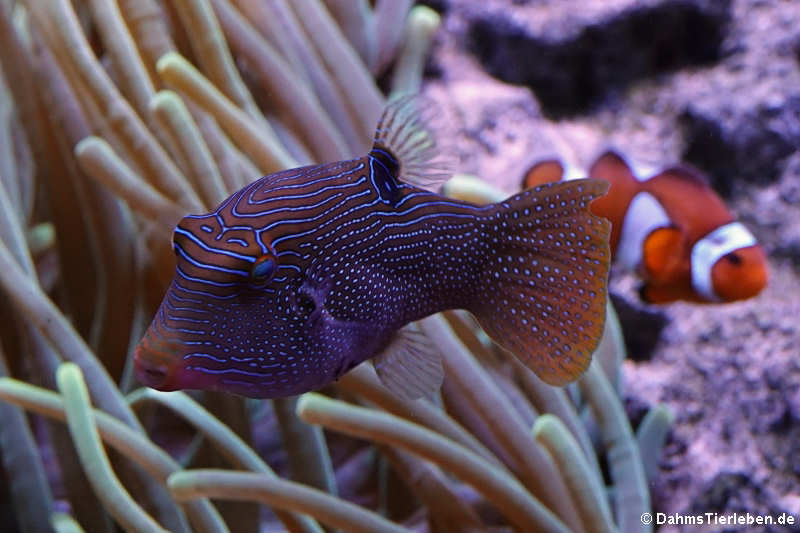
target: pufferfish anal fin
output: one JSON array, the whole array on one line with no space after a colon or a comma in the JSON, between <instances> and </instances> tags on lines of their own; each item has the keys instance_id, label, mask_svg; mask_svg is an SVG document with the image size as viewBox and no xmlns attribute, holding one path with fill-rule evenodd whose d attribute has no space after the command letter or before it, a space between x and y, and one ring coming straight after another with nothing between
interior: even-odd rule
<instances>
[{"instance_id":1,"label":"pufferfish anal fin","mask_svg":"<svg viewBox=\"0 0 800 533\"><path fill-rule=\"evenodd\" d=\"M411 185L434 191L450 177L452 164L446 152L437 142L432 124L434 116L434 106L423 97L412 95L403 95L392 99L387 105L381 116L376 129L373 147L369 154L370 158L383 163L382 168L389 170L384 175Z\"/></svg>"},{"instance_id":2,"label":"pufferfish anal fin","mask_svg":"<svg viewBox=\"0 0 800 533\"><path fill-rule=\"evenodd\" d=\"M437 392L442 383L444 374L440 354L437 348L419 328L415 323L411 323L398 331L385 349L372 360L377 374L383 384L398 397L407 400L414 400L424 397L430 397Z\"/></svg>"},{"instance_id":3,"label":"pufferfish anal fin","mask_svg":"<svg viewBox=\"0 0 800 533\"><path fill-rule=\"evenodd\" d=\"M547 159L536 163L527 171L523 179L522 186L522 190L531 188L548 183L558 182L562 179L564 172L564 166L558 159Z\"/></svg>"},{"instance_id":4,"label":"pufferfish anal fin","mask_svg":"<svg viewBox=\"0 0 800 533\"><path fill-rule=\"evenodd\" d=\"M608 242L610 229L609 220L593 215L588 206L608 190L609 184L603 180L579 179L546 185L524 191L496 205L484 228L490 241L497 244L495 255L487 259L482 276L479 296L468 308L476 317L484 330L494 341L515 355L542 380L551 385L561 386L577 378L587 367L603 333L605 318L610 251Z\"/></svg>"},{"instance_id":5,"label":"pufferfish anal fin","mask_svg":"<svg viewBox=\"0 0 800 533\"><path fill-rule=\"evenodd\" d=\"M644 277L662 285L674 280L677 275L681 265L682 258L686 256L685 247L685 233L675 226L656 228L644 239L642 254L642 266L644 270Z\"/></svg>"}]
</instances>

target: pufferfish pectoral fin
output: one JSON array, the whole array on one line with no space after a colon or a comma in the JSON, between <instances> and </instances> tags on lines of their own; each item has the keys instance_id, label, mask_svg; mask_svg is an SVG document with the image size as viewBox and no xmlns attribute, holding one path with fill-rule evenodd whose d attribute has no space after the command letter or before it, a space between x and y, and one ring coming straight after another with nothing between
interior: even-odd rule
<instances>
[{"instance_id":1,"label":"pufferfish pectoral fin","mask_svg":"<svg viewBox=\"0 0 800 533\"><path fill-rule=\"evenodd\" d=\"M437 348L419 328L415 323L411 323L398 331L384 350L372 360L377 374L383 384L398 397L407 400L414 400L424 397L430 397L437 392L442 383L444 374L440 354Z\"/></svg>"}]
</instances>

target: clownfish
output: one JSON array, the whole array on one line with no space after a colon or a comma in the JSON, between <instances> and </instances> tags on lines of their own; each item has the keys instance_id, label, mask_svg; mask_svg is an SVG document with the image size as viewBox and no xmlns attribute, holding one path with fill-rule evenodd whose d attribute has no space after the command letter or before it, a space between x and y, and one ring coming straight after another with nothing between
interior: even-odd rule
<instances>
[{"instance_id":1,"label":"clownfish","mask_svg":"<svg viewBox=\"0 0 800 533\"><path fill-rule=\"evenodd\" d=\"M566 181L587 175L610 183L609 194L592 202L591 211L612 221L611 250L615 261L638 274L644 282L639 289L641 298L648 303L665 303L681 300L706 303L738 301L756 296L768 283L768 269L765 253L747 228L735 219L700 171L688 166L676 166L657 172L642 170L636 171L615 151L607 151L594 161L587 174L566 166L556 159L538 162L529 169L523 180L523 189L551 182Z\"/></svg>"},{"instance_id":2,"label":"clownfish","mask_svg":"<svg viewBox=\"0 0 800 533\"><path fill-rule=\"evenodd\" d=\"M176 272L157 313L134 353L136 375L142 384L161 390L201 389L225 391L251 397L272 398L299 394L325 386L359 363L371 358L382 383L404 399L433 394L444 376L438 350L412 322L444 310L460 308L470 311L490 336L513 353L547 383L561 385L576 378L586 368L603 332L609 263L609 222L590 213L589 204L607 191L608 183L591 179L545 185L518 193L500 202L480 207L423 189L435 179L436 142L409 98L393 100L381 116L371 150L361 158L281 171L262 178L236 192L208 214L185 216L173 232Z\"/></svg>"}]
</instances>

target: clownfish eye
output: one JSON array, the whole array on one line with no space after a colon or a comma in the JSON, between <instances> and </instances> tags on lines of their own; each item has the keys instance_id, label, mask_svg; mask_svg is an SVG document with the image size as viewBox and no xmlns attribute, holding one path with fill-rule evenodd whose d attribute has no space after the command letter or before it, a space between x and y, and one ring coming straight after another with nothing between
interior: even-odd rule
<instances>
[{"instance_id":1,"label":"clownfish eye","mask_svg":"<svg viewBox=\"0 0 800 533\"><path fill-rule=\"evenodd\" d=\"M725 255L725 258L733 265L737 266L741 265L742 261L742 257L734 252L732 252Z\"/></svg>"},{"instance_id":2,"label":"clownfish eye","mask_svg":"<svg viewBox=\"0 0 800 533\"><path fill-rule=\"evenodd\" d=\"M270 254L265 254L258 258L253 264L251 271L251 277L252 281L258 284L262 284L268 282L273 276L277 268L277 263L274 256Z\"/></svg>"}]
</instances>

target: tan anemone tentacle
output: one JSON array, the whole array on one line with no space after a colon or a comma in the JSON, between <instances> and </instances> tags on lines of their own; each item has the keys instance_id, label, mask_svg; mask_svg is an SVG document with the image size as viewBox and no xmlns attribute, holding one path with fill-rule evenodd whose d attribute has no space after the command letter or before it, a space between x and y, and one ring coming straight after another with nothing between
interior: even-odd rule
<instances>
[{"instance_id":1,"label":"tan anemone tentacle","mask_svg":"<svg viewBox=\"0 0 800 533\"><path fill-rule=\"evenodd\" d=\"M257 165L262 173L266 174L295 166L294 160L280 144L270 143L263 137L260 129L249 116L226 97L214 85L183 57L176 53L170 53L158 60L157 69L160 76L172 87L185 94L197 104L213 115L231 138Z\"/></svg>"},{"instance_id":2,"label":"tan anemone tentacle","mask_svg":"<svg viewBox=\"0 0 800 533\"><path fill-rule=\"evenodd\" d=\"M123 144L127 154L142 170L148 181L190 210L199 207L201 202L162 147L149 131L130 105L121 95L95 57L83 33L71 4L66 0L50 0L42 3L34 2L31 12L37 22L45 31L45 36L52 50L62 64L66 65L95 108L107 122L109 129L115 133Z\"/></svg>"}]
</instances>

